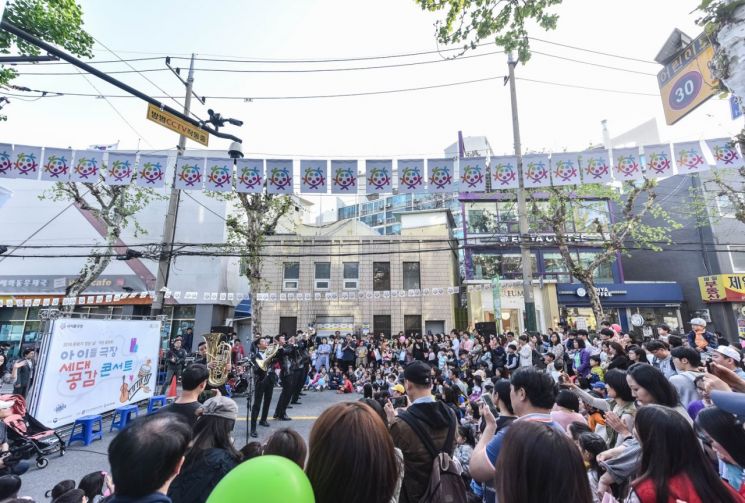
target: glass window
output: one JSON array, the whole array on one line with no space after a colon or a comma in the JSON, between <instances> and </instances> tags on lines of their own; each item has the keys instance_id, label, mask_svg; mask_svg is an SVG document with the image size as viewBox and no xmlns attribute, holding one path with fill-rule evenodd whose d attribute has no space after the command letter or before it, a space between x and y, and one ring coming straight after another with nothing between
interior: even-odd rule
<instances>
[{"instance_id":1,"label":"glass window","mask_svg":"<svg viewBox=\"0 0 745 503\"><path fill-rule=\"evenodd\" d=\"M496 224L497 220L496 203L486 203L478 202L476 203L470 203L466 205L467 216L466 218L468 231L474 233L492 233L496 232Z\"/></svg>"},{"instance_id":2,"label":"glass window","mask_svg":"<svg viewBox=\"0 0 745 503\"><path fill-rule=\"evenodd\" d=\"M608 202L604 201L596 201L578 200L573 203L573 229L568 226L567 232L588 233L598 233L597 224L599 222L604 232L608 232L609 218Z\"/></svg>"},{"instance_id":3,"label":"glass window","mask_svg":"<svg viewBox=\"0 0 745 503\"><path fill-rule=\"evenodd\" d=\"M593 279L599 283L612 283L613 281L612 265L614 261L610 261L597 267L593 273ZM579 252L579 261L581 268L587 268L597 255L597 253L589 252Z\"/></svg>"},{"instance_id":4,"label":"glass window","mask_svg":"<svg viewBox=\"0 0 745 503\"><path fill-rule=\"evenodd\" d=\"M727 218L735 218L736 213L736 209L731 200L729 196L725 194L726 195L716 195L716 203L719 215L719 216Z\"/></svg>"},{"instance_id":5,"label":"glass window","mask_svg":"<svg viewBox=\"0 0 745 503\"><path fill-rule=\"evenodd\" d=\"M403 262L403 287L405 290L414 289L420 289L420 262Z\"/></svg>"},{"instance_id":6,"label":"glass window","mask_svg":"<svg viewBox=\"0 0 745 503\"><path fill-rule=\"evenodd\" d=\"M377 335L383 333L385 338L390 338L392 334L391 331L391 315L373 315L373 333Z\"/></svg>"},{"instance_id":7,"label":"glass window","mask_svg":"<svg viewBox=\"0 0 745 503\"><path fill-rule=\"evenodd\" d=\"M733 269L733 272L745 272L745 246L738 246L730 245L728 247Z\"/></svg>"},{"instance_id":8,"label":"glass window","mask_svg":"<svg viewBox=\"0 0 745 503\"><path fill-rule=\"evenodd\" d=\"M498 224L497 228L499 233L506 233L510 234L519 233L519 227L517 207L517 203L514 201L503 201L497 203L498 215Z\"/></svg>"},{"instance_id":9,"label":"glass window","mask_svg":"<svg viewBox=\"0 0 745 503\"><path fill-rule=\"evenodd\" d=\"M373 287L374 291L383 291L390 290L390 262L373 262Z\"/></svg>"},{"instance_id":10,"label":"glass window","mask_svg":"<svg viewBox=\"0 0 745 503\"><path fill-rule=\"evenodd\" d=\"M546 220L544 220L543 215L550 215L552 210L549 201L541 201L536 203L528 203L529 226L529 230L533 232L546 233L553 232L550 223Z\"/></svg>"},{"instance_id":11,"label":"glass window","mask_svg":"<svg viewBox=\"0 0 745 503\"><path fill-rule=\"evenodd\" d=\"M522 264L521 255L517 254L492 255L490 254L474 254L472 258L473 274L473 279L492 279L498 275L504 279L514 279L522 277ZM535 254L531 254L533 278L537 276L537 260Z\"/></svg>"},{"instance_id":12,"label":"glass window","mask_svg":"<svg viewBox=\"0 0 745 503\"><path fill-rule=\"evenodd\" d=\"M300 266L299 262L284 262L283 285L283 290L297 290L299 282L299 270Z\"/></svg>"},{"instance_id":13,"label":"glass window","mask_svg":"<svg viewBox=\"0 0 745 503\"><path fill-rule=\"evenodd\" d=\"M419 315L404 315L404 324L405 334L407 337L411 337L417 334L422 334L422 317Z\"/></svg>"},{"instance_id":14,"label":"glass window","mask_svg":"<svg viewBox=\"0 0 745 503\"><path fill-rule=\"evenodd\" d=\"M330 262L317 262L313 265L315 266L314 281L315 279L314 285L315 289L320 290L325 290L329 289L330 285L331 271L330 266Z\"/></svg>"},{"instance_id":15,"label":"glass window","mask_svg":"<svg viewBox=\"0 0 745 503\"><path fill-rule=\"evenodd\" d=\"M570 277L568 268L565 263L565 262L560 253L544 253L543 258L544 268L546 276L550 277L560 283L566 283L570 282Z\"/></svg>"},{"instance_id":16,"label":"glass window","mask_svg":"<svg viewBox=\"0 0 745 503\"><path fill-rule=\"evenodd\" d=\"M354 290L358 289L359 279L359 266L358 262L343 262L343 285L344 289L349 290Z\"/></svg>"},{"instance_id":17,"label":"glass window","mask_svg":"<svg viewBox=\"0 0 745 503\"><path fill-rule=\"evenodd\" d=\"M500 256L496 255L474 255L472 259L473 271L473 275L474 279L491 279L501 274L500 265Z\"/></svg>"}]
</instances>

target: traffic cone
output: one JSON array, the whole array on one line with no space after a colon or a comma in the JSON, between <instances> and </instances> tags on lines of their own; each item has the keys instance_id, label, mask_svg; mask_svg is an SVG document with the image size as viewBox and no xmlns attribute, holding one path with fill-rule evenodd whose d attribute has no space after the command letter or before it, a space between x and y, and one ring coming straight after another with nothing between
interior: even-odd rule
<instances>
[{"instance_id":1,"label":"traffic cone","mask_svg":"<svg viewBox=\"0 0 745 503\"><path fill-rule=\"evenodd\" d=\"M172 398L177 396L177 380L176 376L173 376L172 380L167 392L167 396L168 398Z\"/></svg>"}]
</instances>

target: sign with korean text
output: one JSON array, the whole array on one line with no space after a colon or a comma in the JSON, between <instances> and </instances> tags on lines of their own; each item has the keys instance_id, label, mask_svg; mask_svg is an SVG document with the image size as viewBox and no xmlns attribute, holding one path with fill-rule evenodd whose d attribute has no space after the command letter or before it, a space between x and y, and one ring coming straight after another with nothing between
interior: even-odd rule
<instances>
[{"instance_id":1,"label":"sign with korean text","mask_svg":"<svg viewBox=\"0 0 745 503\"><path fill-rule=\"evenodd\" d=\"M80 416L95 414L103 414L121 406L141 401L154 395L157 374L160 334L160 321L77 319L60 319L53 322L49 342L42 347L30 412L42 423L54 428L73 423Z\"/></svg>"},{"instance_id":2,"label":"sign with korean text","mask_svg":"<svg viewBox=\"0 0 745 503\"><path fill-rule=\"evenodd\" d=\"M714 50L707 36L703 33L677 54L657 75L667 125L671 125L675 123L718 92L718 82L711 74L709 66L714 54Z\"/></svg>"},{"instance_id":3,"label":"sign with korean text","mask_svg":"<svg viewBox=\"0 0 745 503\"><path fill-rule=\"evenodd\" d=\"M745 301L745 274L741 273L732 273L699 277L698 280L702 299L706 302L740 302Z\"/></svg>"},{"instance_id":4,"label":"sign with korean text","mask_svg":"<svg viewBox=\"0 0 745 503\"><path fill-rule=\"evenodd\" d=\"M209 133L174 115L149 103L147 111L147 118L156 123L207 147L209 140Z\"/></svg>"}]
</instances>

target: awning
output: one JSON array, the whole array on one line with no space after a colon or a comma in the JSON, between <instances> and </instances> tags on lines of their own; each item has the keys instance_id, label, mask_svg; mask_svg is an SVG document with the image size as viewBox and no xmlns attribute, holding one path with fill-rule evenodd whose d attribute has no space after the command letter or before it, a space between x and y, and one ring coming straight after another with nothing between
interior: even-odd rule
<instances>
[{"instance_id":1,"label":"awning","mask_svg":"<svg viewBox=\"0 0 745 503\"><path fill-rule=\"evenodd\" d=\"M234 318L250 318L252 313L251 306L251 299L244 299L235 307L234 314Z\"/></svg>"}]
</instances>

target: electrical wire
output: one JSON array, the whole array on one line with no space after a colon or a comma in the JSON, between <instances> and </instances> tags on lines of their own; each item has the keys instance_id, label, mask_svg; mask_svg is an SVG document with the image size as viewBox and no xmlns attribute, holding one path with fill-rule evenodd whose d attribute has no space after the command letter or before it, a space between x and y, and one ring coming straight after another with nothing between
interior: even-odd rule
<instances>
[{"instance_id":1,"label":"electrical wire","mask_svg":"<svg viewBox=\"0 0 745 503\"><path fill-rule=\"evenodd\" d=\"M583 60L580 60L572 58L531 50L531 54L535 54L543 56L587 65L595 67L643 75L656 77L656 74L653 73L640 71L624 68L601 64Z\"/></svg>"},{"instance_id":2,"label":"electrical wire","mask_svg":"<svg viewBox=\"0 0 745 503\"><path fill-rule=\"evenodd\" d=\"M620 55L611 53L594 50L547 40L535 37L527 37L531 40L548 44L557 46L600 55L633 61L643 63L659 65L659 64L653 61Z\"/></svg>"},{"instance_id":3,"label":"electrical wire","mask_svg":"<svg viewBox=\"0 0 745 503\"><path fill-rule=\"evenodd\" d=\"M614 89L600 88L571 84L547 81L520 77L516 77L516 80L527 82L571 88L612 93L632 95L659 97L659 93L647 93Z\"/></svg>"}]
</instances>

